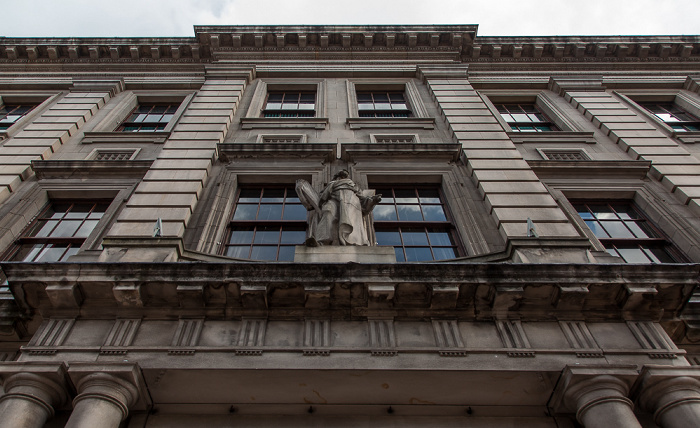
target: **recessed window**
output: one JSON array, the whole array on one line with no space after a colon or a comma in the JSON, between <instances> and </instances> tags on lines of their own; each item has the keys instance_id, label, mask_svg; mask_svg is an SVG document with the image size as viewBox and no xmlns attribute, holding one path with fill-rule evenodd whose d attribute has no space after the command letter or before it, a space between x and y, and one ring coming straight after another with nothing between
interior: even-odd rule
<instances>
[{"instance_id":1,"label":"recessed window","mask_svg":"<svg viewBox=\"0 0 700 428\"><path fill-rule=\"evenodd\" d=\"M376 193L382 195L382 200L373 210L377 243L381 246L394 246L398 262L406 262L450 259L460 256L460 251L455 238L453 226L449 218L440 190L436 187L384 187L376 186Z\"/></svg>"},{"instance_id":2,"label":"recessed window","mask_svg":"<svg viewBox=\"0 0 700 428\"><path fill-rule=\"evenodd\" d=\"M315 117L316 103L316 94L313 92L303 92L286 91L282 92L269 92L262 115L266 118L304 118Z\"/></svg>"},{"instance_id":3,"label":"recessed window","mask_svg":"<svg viewBox=\"0 0 700 428\"><path fill-rule=\"evenodd\" d=\"M111 201L53 201L27 229L6 258L11 260L33 262L55 262L65 261L71 256L77 253L86 239L95 228L109 206Z\"/></svg>"},{"instance_id":4,"label":"recessed window","mask_svg":"<svg viewBox=\"0 0 700 428\"><path fill-rule=\"evenodd\" d=\"M412 113L406 100L404 92L394 91L387 92L381 91L357 91L357 104L359 117L370 118L370 117L383 118L401 118L410 117Z\"/></svg>"},{"instance_id":5,"label":"recessed window","mask_svg":"<svg viewBox=\"0 0 700 428\"><path fill-rule=\"evenodd\" d=\"M148 132L163 131L171 120L172 120L180 105L181 104L140 104L130 113L128 117L116 130L120 132Z\"/></svg>"},{"instance_id":6,"label":"recessed window","mask_svg":"<svg viewBox=\"0 0 700 428\"><path fill-rule=\"evenodd\" d=\"M7 104L0 107L0 131L7 129L14 124L20 119L31 111L36 105L27 104L17 105L18 104L13 105Z\"/></svg>"},{"instance_id":7,"label":"recessed window","mask_svg":"<svg viewBox=\"0 0 700 428\"><path fill-rule=\"evenodd\" d=\"M677 132L700 131L700 119L692 115L673 103L642 103L641 105Z\"/></svg>"},{"instance_id":8,"label":"recessed window","mask_svg":"<svg viewBox=\"0 0 700 428\"><path fill-rule=\"evenodd\" d=\"M575 201L571 203L588 227L611 255L618 256L628 263L670 263L677 262L681 258L659 231L654 227L632 203L627 201L613 202L601 202Z\"/></svg>"},{"instance_id":9,"label":"recessed window","mask_svg":"<svg viewBox=\"0 0 700 428\"><path fill-rule=\"evenodd\" d=\"M507 123L513 132L550 132L559 130L543 112L533 103L529 104L495 104L498 111L501 116Z\"/></svg>"},{"instance_id":10,"label":"recessed window","mask_svg":"<svg viewBox=\"0 0 700 428\"><path fill-rule=\"evenodd\" d=\"M292 261L294 257L294 246L303 244L306 238L306 228L307 210L301 203L293 186L278 187L268 186L266 187L244 187L239 190L235 207L229 226L226 243L223 249L223 254L229 257L258 260L265 260Z\"/></svg>"}]
</instances>

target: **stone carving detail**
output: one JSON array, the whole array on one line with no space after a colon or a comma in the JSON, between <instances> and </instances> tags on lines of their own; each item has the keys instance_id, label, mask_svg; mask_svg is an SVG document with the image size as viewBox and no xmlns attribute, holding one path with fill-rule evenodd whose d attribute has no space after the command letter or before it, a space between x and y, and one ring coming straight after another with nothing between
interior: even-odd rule
<instances>
[{"instance_id":1,"label":"stone carving detail","mask_svg":"<svg viewBox=\"0 0 700 428\"><path fill-rule=\"evenodd\" d=\"M262 319L244 319L242 322L242 326L238 338L237 346L242 347L262 347L264 344L266 329L266 320ZM244 350L236 352L240 354L251 354L250 352ZM263 351L255 350L253 354L259 354Z\"/></svg>"},{"instance_id":2,"label":"stone carving detail","mask_svg":"<svg viewBox=\"0 0 700 428\"><path fill-rule=\"evenodd\" d=\"M432 323L435 339L441 356L466 356L466 352L463 348L465 346L460 333L457 322L454 320L433 320Z\"/></svg>"},{"instance_id":3,"label":"stone carving detail","mask_svg":"<svg viewBox=\"0 0 700 428\"><path fill-rule=\"evenodd\" d=\"M397 355L398 352L392 348L396 348L396 339L393 320L389 319L370 319L368 321L371 353L376 356L392 356Z\"/></svg>"},{"instance_id":4,"label":"stone carving detail","mask_svg":"<svg viewBox=\"0 0 700 428\"><path fill-rule=\"evenodd\" d=\"M373 191L361 191L358 185L350 179L348 171L342 169L325 188L319 196L306 180L297 180L296 189L302 204L310 211L306 245L312 247L323 245L350 245L365 246L374 245L374 234L368 217L377 203L381 202L381 195L373 195Z\"/></svg>"},{"instance_id":5,"label":"stone carving detail","mask_svg":"<svg viewBox=\"0 0 700 428\"><path fill-rule=\"evenodd\" d=\"M651 352L648 354L650 358L663 358L674 359L678 357L674 350L678 349L662 329L655 323L648 321L635 321L633 322L627 322L628 326L643 349L646 349L659 352Z\"/></svg>"},{"instance_id":6,"label":"stone carving detail","mask_svg":"<svg viewBox=\"0 0 700 428\"><path fill-rule=\"evenodd\" d=\"M195 347L199 340L203 326L203 319L180 319L178 325L177 329L174 335L171 343L171 347L178 348L188 348ZM172 355L190 355L195 353L194 349L172 349L167 352Z\"/></svg>"},{"instance_id":7,"label":"stone carving detail","mask_svg":"<svg viewBox=\"0 0 700 428\"><path fill-rule=\"evenodd\" d=\"M74 319L49 319L44 325L40 333L36 334L28 344L29 347L57 347L62 345L69 333L75 321ZM36 351L30 351L30 353L46 353L46 350L38 350ZM50 350L50 353L55 353L55 350Z\"/></svg>"},{"instance_id":8,"label":"stone carving detail","mask_svg":"<svg viewBox=\"0 0 700 428\"><path fill-rule=\"evenodd\" d=\"M585 322L577 321L562 321L559 324L570 346L576 350L576 356L582 358L601 358L604 356L598 345L589 330Z\"/></svg>"},{"instance_id":9,"label":"stone carving detail","mask_svg":"<svg viewBox=\"0 0 700 428\"><path fill-rule=\"evenodd\" d=\"M519 320L505 320L503 321L496 321L496 324L500 339L505 348L522 349L532 348ZM507 352L507 355L511 357L534 357L535 355L534 351L513 350Z\"/></svg>"},{"instance_id":10,"label":"stone carving detail","mask_svg":"<svg viewBox=\"0 0 700 428\"><path fill-rule=\"evenodd\" d=\"M317 348L331 347L330 320L305 320L304 331L304 347L308 348L303 351L303 355L329 355L331 351L322 349L314 349Z\"/></svg>"},{"instance_id":11,"label":"stone carving detail","mask_svg":"<svg viewBox=\"0 0 700 428\"><path fill-rule=\"evenodd\" d=\"M127 347L131 345L142 320L138 319L119 319L116 320L106 338L103 345L105 347Z\"/></svg>"}]
</instances>

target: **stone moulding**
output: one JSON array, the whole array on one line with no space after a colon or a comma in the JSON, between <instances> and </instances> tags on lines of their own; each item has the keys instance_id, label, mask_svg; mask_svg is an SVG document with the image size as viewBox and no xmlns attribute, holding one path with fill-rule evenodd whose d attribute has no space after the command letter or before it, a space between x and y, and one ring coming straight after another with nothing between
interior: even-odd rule
<instances>
[{"instance_id":1,"label":"stone moulding","mask_svg":"<svg viewBox=\"0 0 700 428\"><path fill-rule=\"evenodd\" d=\"M446 318L457 308L461 320L487 320L506 315L511 319L532 320L585 319L590 321L640 319L652 319L676 322L681 309L696 285L700 266L692 264L641 266L619 264L609 265L456 263L426 264L337 264L285 263L263 264L250 262L228 263L72 263L38 264L3 261L2 266L20 308L25 311L37 310L45 317L87 316L104 317L128 317L135 313L163 317L163 309L168 309L167 316L228 318L251 317L297 318L301 314L308 317L332 317L336 319L360 319L393 317L398 314L407 319ZM198 307L180 306L176 288L192 284L203 286L203 305ZM384 305L374 305L369 287L389 286L393 291ZM121 297L122 289L135 286L139 289L139 304L135 307ZM577 294L576 304L560 304L573 288ZM320 300L306 298L311 292L316 298L319 291L328 295L323 304L308 304ZM71 293L74 289L80 291L82 299L61 298L57 293ZM55 278L73 286L56 289ZM454 291L445 296L442 291L446 286ZM504 289L510 290L507 299L503 297ZM434 299L441 299L439 305L432 304Z\"/></svg>"}]
</instances>

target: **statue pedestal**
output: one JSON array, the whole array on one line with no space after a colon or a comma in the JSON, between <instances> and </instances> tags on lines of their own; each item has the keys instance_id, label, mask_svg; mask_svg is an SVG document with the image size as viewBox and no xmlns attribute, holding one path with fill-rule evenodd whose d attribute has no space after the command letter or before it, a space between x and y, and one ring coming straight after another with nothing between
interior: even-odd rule
<instances>
[{"instance_id":1,"label":"statue pedestal","mask_svg":"<svg viewBox=\"0 0 700 428\"><path fill-rule=\"evenodd\" d=\"M346 263L350 262L363 263L396 263L396 259L395 252L393 247L366 246L321 246L317 247L297 246L295 248L294 262L325 263Z\"/></svg>"}]
</instances>

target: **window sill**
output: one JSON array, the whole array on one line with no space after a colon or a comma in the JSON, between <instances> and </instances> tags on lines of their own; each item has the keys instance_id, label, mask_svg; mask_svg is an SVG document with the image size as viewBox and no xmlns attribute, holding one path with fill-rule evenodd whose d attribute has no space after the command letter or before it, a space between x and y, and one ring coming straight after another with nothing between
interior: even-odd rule
<instances>
[{"instance_id":1,"label":"window sill","mask_svg":"<svg viewBox=\"0 0 700 428\"><path fill-rule=\"evenodd\" d=\"M652 163L645 161L595 161L591 160L579 161L539 160L528 160L528 164L539 178L569 178L573 177L588 178L609 178L614 177L619 178L642 179L646 176Z\"/></svg>"},{"instance_id":2,"label":"window sill","mask_svg":"<svg viewBox=\"0 0 700 428\"><path fill-rule=\"evenodd\" d=\"M242 129L259 129L263 128L267 129L274 128L298 128L321 129L326 129L329 119L327 118L315 118L241 118L240 122Z\"/></svg>"},{"instance_id":3,"label":"window sill","mask_svg":"<svg viewBox=\"0 0 700 428\"><path fill-rule=\"evenodd\" d=\"M161 144L165 143L170 135L170 132L166 131L140 132L85 132L82 144L105 143L146 143Z\"/></svg>"},{"instance_id":4,"label":"window sill","mask_svg":"<svg viewBox=\"0 0 700 428\"><path fill-rule=\"evenodd\" d=\"M696 131L678 132L674 131L672 134L673 137L684 143L689 144L700 143L700 131Z\"/></svg>"},{"instance_id":5,"label":"window sill","mask_svg":"<svg viewBox=\"0 0 700 428\"><path fill-rule=\"evenodd\" d=\"M594 132L553 131L549 132L512 132L506 132L509 137L515 144L532 143L575 143L596 144L596 141L594 137Z\"/></svg>"},{"instance_id":6,"label":"window sill","mask_svg":"<svg viewBox=\"0 0 700 428\"><path fill-rule=\"evenodd\" d=\"M346 119L346 121L351 129L374 128L393 128L391 129L401 128L434 129L435 125L435 119L422 117L414 118L364 118L355 117Z\"/></svg>"}]
</instances>

